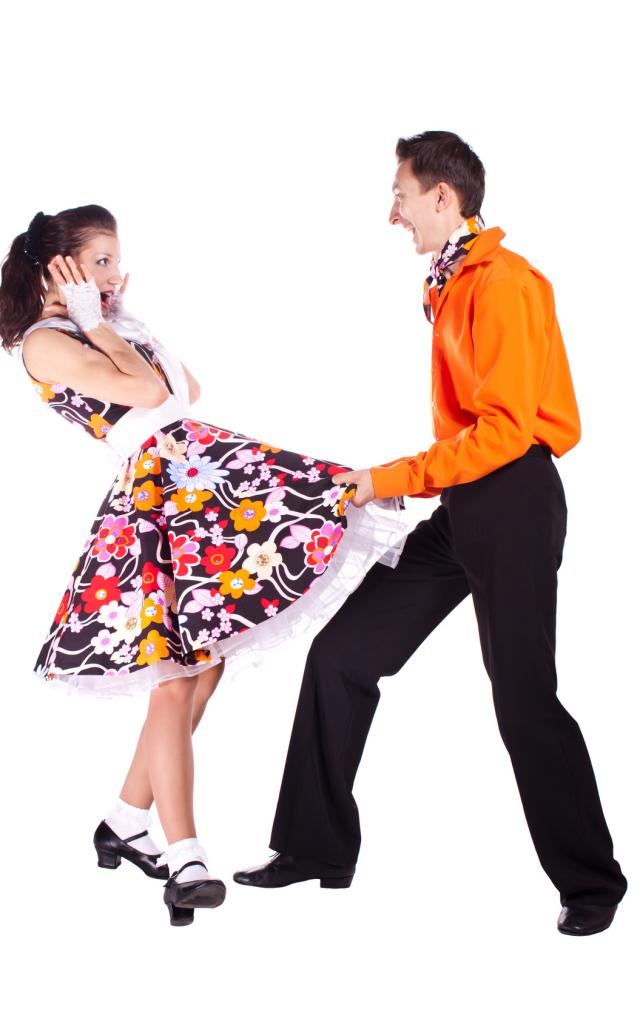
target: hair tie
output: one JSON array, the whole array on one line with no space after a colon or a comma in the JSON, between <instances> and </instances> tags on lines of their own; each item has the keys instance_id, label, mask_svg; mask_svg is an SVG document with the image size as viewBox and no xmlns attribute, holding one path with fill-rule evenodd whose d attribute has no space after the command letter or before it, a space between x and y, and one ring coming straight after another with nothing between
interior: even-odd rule
<instances>
[{"instance_id":1,"label":"hair tie","mask_svg":"<svg viewBox=\"0 0 640 1024\"><path fill-rule=\"evenodd\" d=\"M31 261L34 267L40 266L41 261L40 257L41 243L41 235L44 223L51 218L40 210L32 219L27 230L23 250L25 254Z\"/></svg>"}]
</instances>

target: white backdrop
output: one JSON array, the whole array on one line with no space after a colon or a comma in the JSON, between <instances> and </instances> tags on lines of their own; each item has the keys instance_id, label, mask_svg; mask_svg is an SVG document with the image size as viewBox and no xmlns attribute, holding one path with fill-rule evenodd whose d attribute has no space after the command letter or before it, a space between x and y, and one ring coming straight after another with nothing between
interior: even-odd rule
<instances>
[{"instance_id":1,"label":"white backdrop","mask_svg":"<svg viewBox=\"0 0 640 1024\"><path fill-rule=\"evenodd\" d=\"M228 882L228 899L218 911L200 911L190 929L170 929L161 887L125 863L117 873L97 870L91 839L94 828L116 797L146 709L144 697L101 702L53 694L30 672L81 545L116 469L108 453L40 405L17 361L1 357L0 392L5 473L2 500L2 845L5 1000L16 1023L44 1015L69 1022L176 1021L197 1014L234 1022L466 1021L611 1020L621 1024L637 1020L630 974L637 960L639 905L637 592L636 413L638 371L636 223L635 44L628 4L572 4L295 2L89 4L65 1L6 8L3 16L1 246L3 252L34 215L94 201L109 207L119 220L124 269L132 272L128 304L184 360L203 386L193 415L300 452L363 467L429 447L430 434L430 335L420 304L427 259L416 257L408 235L388 225L396 137L434 128L454 129L474 147L488 169L484 221L503 227L506 246L525 255L552 280L583 422L582 442L558 462L570 512L559 586L557 658L560 697L582 726L629 891L609 932L580 941L557 934L558 895L536 861L508 758L497 731L470 598L455 610L398 676L381 681L382 698L357 780L364 843L354 885L346 892L321 891L315 882L271 893L237 887L231 873L264 858L309 636L271 655L259 671L225 677L196 736L198 828L214 871ZM431 515L438 500L407 502L412 522Z\"/></svg>"}]
</instances>

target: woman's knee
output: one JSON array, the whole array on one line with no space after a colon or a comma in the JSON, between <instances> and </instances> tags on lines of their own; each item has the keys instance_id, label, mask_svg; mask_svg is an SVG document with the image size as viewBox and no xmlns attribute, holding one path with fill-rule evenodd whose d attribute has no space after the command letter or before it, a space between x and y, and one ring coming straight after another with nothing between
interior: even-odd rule
<instances>
[{"instance_id":1,"label":"woman's knee","mask_svg":"<svg viewBox=\"0 0 640 1024\"><path fill-rule=\"evenodd\" d=\"M152 690L150 700L154 706L167 704L169 703L188 706L192 705L197 685L197 677L179 677L179 678L167 680L162 682Z\"/></svg>"}]
</instances>

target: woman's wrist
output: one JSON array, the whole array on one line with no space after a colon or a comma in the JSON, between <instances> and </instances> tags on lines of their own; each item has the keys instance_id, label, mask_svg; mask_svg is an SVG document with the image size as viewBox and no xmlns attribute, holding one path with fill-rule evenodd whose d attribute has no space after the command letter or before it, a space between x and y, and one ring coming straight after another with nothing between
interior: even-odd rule
<instances>
[{"instance_id":1,"label":"woman's wrist","mask_svg":"<svg viewBox=\"0 0 640 1024\"><path fill-rule=\"evenodd\" d=\"M103 320L94 327L83 332L90 340L100 346L116 343L121 347L126 348L130 347L126 341L113 328L107 321Z\"/></svg>"}]
</instances>

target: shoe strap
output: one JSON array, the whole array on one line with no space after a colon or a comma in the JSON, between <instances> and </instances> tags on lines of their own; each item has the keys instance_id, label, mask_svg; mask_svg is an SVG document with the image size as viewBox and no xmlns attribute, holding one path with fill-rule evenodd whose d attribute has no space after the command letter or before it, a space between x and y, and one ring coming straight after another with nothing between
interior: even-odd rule
<instances>
[{"instance_id":1,"label":"shoe strap","mask_svg":"<svg viewBox=\"0 0 640 1024\"><path fill-rule=\"evenodd\" d=\"M199 860L193 860L185 863L175 872L173 876L174 878L184 869L190 866L200 865L205 868L206 871L208 871L208 867L203 861Z\"/></svg>"},{"instance_id":2,"label":"shoe strap","mask_svg":"<svg viewBox=\"0 0 640 1024\"><path fill-rule=\"evenodd\" d=\"M129 843L136 840L148 835L148 829L138 834L130 836L123 840L124 842Z\"/></svg>"}]
</instances>

